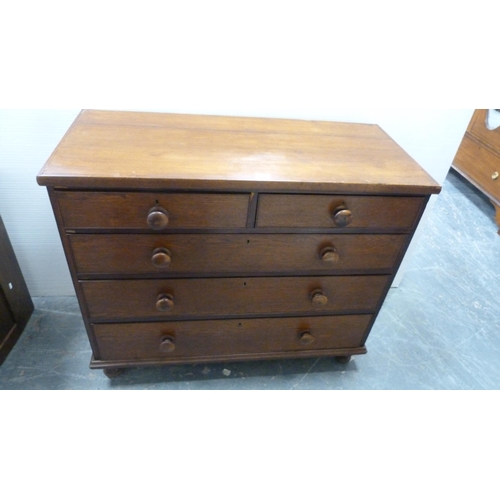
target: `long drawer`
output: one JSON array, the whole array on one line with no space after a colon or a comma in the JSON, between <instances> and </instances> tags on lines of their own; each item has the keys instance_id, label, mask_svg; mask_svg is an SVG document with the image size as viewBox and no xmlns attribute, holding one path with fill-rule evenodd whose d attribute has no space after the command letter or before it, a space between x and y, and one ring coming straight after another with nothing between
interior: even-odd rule
<instances>
[{"instance_id":1,"label":"long drawer","mask_svg":"<svg viewBox=\"0 0 500 500\"><path fill-rule=\"evenodd\" d=\"M242 228L246 226L250 194L184 193L138 192L98 192L76 191L57 191L56 196L61 212L65 229L116 229L155 230L182 228L194 229L201 228Z\"/></svg>"},{"instance_id":2,"label":"long drawer","mask_svg":"<svg viewBox=\"0 0 500 500\"><path fill-rule=\"evenodd\" d=\"M256 227L265 228L336 228L398 230L411 230L415 224L425 201L423 197L358 196L304 195L281 194L263 194L259 196Z\"/></svg>"},{"instance_id":3,"label":"long drawer","mask_svg":"<svg viewBox=\"0 0 500 500\"><path fill-rule=\"evenodd\" d=\"M154 323L96 324L93 327L102 360L119 361L162 360L176 358L190 358L214 356L265 354L268 356L274 353L321 350L360 347L372 316L368 315L348 316L223 320Z\"/></svg>"},{"instance_id":4,"label":"long drawer","mask_svg":"<svg viewBox=\"0 0 500 500\"><path fill-rule=\"evenodd\" d=\"M138 319L210 317L220 316L284 315L288 314L305 315L313 313L330 314L352 312L374 312L390 277L383 276L334 276L270 278L228 278L149 280L120 280L86 281L81 282L92 321Z\"/></svg>"},{"instance_id":5,"label":"long drawer","mask_svg":"<svg viewBox=\"0 0 500 500\"><path fill-rule=\"evenodd\" d=\"M293 234L268 235L256 234L214 234L136 235L106 234L95 235L71 234L69 238L75 259L78 274L177 274L236 273L253 274L257 273L336 272L371 272L390 273L394 268L407 235L359 235Z\"/></svg>"}]
</instances>

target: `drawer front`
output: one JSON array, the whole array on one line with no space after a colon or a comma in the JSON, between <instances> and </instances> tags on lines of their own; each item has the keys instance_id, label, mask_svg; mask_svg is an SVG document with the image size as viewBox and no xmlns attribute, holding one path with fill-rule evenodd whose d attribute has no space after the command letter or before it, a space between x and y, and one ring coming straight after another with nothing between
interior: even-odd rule
<instances>
[{"instance_id":1,"label":"drawer front","mask_svg":"<svg viewBox=\"0 0 500 500\"><path fill-rule=\"evenodd\" d=\"M360 347L371 318L370 315L347 316L226 320L218 320L190 322L106 324L97 324L93 326L102 360L111 361L167 360L168 359L219 356L265 354L345 348Z\"/></svg>"},{"instance_id":2,"label":"drawer front","mask_svg":"<svg viewBox=\"0 0 500 500\"><path fill-rule=\"evenodd\" d=\"M478 186L481 190L500 203L500 149L498 155L493 153L480 145L466 135L463 140L454 160L454 166Z\"/></svg>"},{"instance_id":3,"label":"drawer front","mask_svg":"<svg viewBox=\"0 0 500 500\"><path fill-rule=\"evenodd\" d=\"M415 224L425 199L421 197L352 196L308 195L270 195L259 195L257 219L256 226L263 228L319 228L401 230L410 231Z\"/></svg>"},{"instance_id":4,"label":"drawer front","mask_svg":"<svg viewBox=\"0 0 500 500\"><path fill-rule=\"evenodd\" d=\"M370 313L375 311L383 291L388 283L389 276L351 276L329 277L284 278L227 278L148 280L84 281L82 286L89 310L90 316L94 321L172 318L240 317L253 315L320 314L356 312Z\"/></svg>"},{"instance_id":5,"label":"drawer front","mask_svg":"<svg viewBox=\"0 0 500 500\"><path fill-rule=\"evenodd\" d=\"M382 273L390 273L395 265L407 235L306 235L291 234L273 235L226 235L222 234L204 235L125 235L109 234L96 235L74 234L69 236L78 274L169 274L246 273L276 273L319 272L323 273L376 271Z\"/></svg>"},{"instance_id":6,"label":"drawer front","mask_svg":"<svg viewBox=\"0 0 500 500\"><path fill-rule=\"evenodd\" d=\"M249 198L250 194L212 194L190 193L151 193L111 192L107 193L93 192L59 191L56 195L66 229L130 229L159 231L180 228L194 229L199 228L241 228L246 226Z\"/></svg>"}]
</instances>

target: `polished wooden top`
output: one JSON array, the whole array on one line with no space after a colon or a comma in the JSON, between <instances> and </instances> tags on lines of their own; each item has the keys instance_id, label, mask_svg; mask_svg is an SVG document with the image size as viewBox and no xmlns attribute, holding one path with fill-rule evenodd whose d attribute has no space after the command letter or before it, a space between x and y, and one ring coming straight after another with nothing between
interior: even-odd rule
<instances>
[{"instance_id":1,"label":"polished wooden top","mask_svg":"<svg viewBox=\"0 0 500 500\"><path fill-rule=\"evenodd\" d=\"M440 192L439 185L401 148L382 130L375 125L281 119L210 116L152 113L83 110L79 115L45 165L37 178L39 185L69 188L243 190L357 193L362 194L431 194Z\"/></svg>"}]
</instances>

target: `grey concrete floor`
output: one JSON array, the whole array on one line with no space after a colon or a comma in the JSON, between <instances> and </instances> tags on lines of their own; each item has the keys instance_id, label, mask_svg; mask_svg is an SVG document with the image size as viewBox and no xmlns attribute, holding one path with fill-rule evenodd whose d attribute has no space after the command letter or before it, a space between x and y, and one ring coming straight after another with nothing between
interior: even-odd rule
<instances>
[{"instance_id":1,"label":"grey concrete floor","mask_svg":"<svg viewBox=\"0 0 500 500\"><path fill-rule=\"evenodd\" d=\"M107 389L168 389L193 390L294 389L303 390L346 389L500 389L500 240L494 220L494 209L485 197L455 172L450 171L409 262L400 286L390 291L367 342L368 354L354 357L347 366L328 358L137 368L124 371L120 377L110 380L101 371L88 369L91 352L75 297L34 298L36 309L24 333L0 369L0 389L67 389L84 390Z\"/></svg>"}]
</instances>

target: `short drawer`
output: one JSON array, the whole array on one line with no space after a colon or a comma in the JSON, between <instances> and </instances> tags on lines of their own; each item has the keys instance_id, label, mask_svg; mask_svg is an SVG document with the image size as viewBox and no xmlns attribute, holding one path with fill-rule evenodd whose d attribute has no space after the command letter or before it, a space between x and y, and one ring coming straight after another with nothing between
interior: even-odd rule
<instances>
[{"instance_id":1,"label":"short drawer","mask_svg":"<svg viewBox=\"0 0 500 500\"><path fill-rule=\"evenodd\" d=\"M83 281L82 285L90 316L95 321L170 318L180 318L239 317L248 316L302 314L329 314L355 312L371 313L375 311L388 282L389 276L320 276L315 277L259 278L222 278L151 280Z\"/></svg>"},{"instance_id":2,"label":"short drawer","mask_svg":"<svg viewBox=\"0 0 500 500\"><path fill-rule=\"evenodd\" d=\"M180 193L116 192L57 191L56 196L61 212L65 229L130 229L160 231L176 228L241 228L246 226L249 198L250 194Z\"/></svg>"},{"instance_id":3,"label":"short drawer","mask_svg":"<svg viewBox=\"0 0 500 500\"><path fill-rule=\"evenodd\" d=\"M158 235L142 234L138 235L116 234L70 234L69 238L75 258L77 273L81 275L104 274L118 275L151 274L156 275L242 273L248 274L267 273L340 273L344 272L357 273L372 272L391 273L406 240L407 235L297 234L206 234L166 234Z\"/></svg>"},{"instance_id":4,"label":"short drawer","mask_svg":"<svg viewBox=\"0 0 500 500\"><path fill-rule=\"evenodd\" d=\"M425 201L425 197L356 196L304 195L294 195L264 194L259 196L257 219L256 226L263 228L338 228L394 230L411 230L415 224Z\"/></svg>"},{"instance_id":5,"label":"short drawer","mask_svg":"<svg viewBox=\"0 0 500 500\"><path fill-rule=\"evenodd\" d=\"M268 358L273 353L312 351L360 347L371 319L370 315L347 316L284 318L171 322L161 323L97 324L93 326L102 361L133 361L164 360L180 358L201 358L266 354Z\"/></svg>"}]
</instances>

